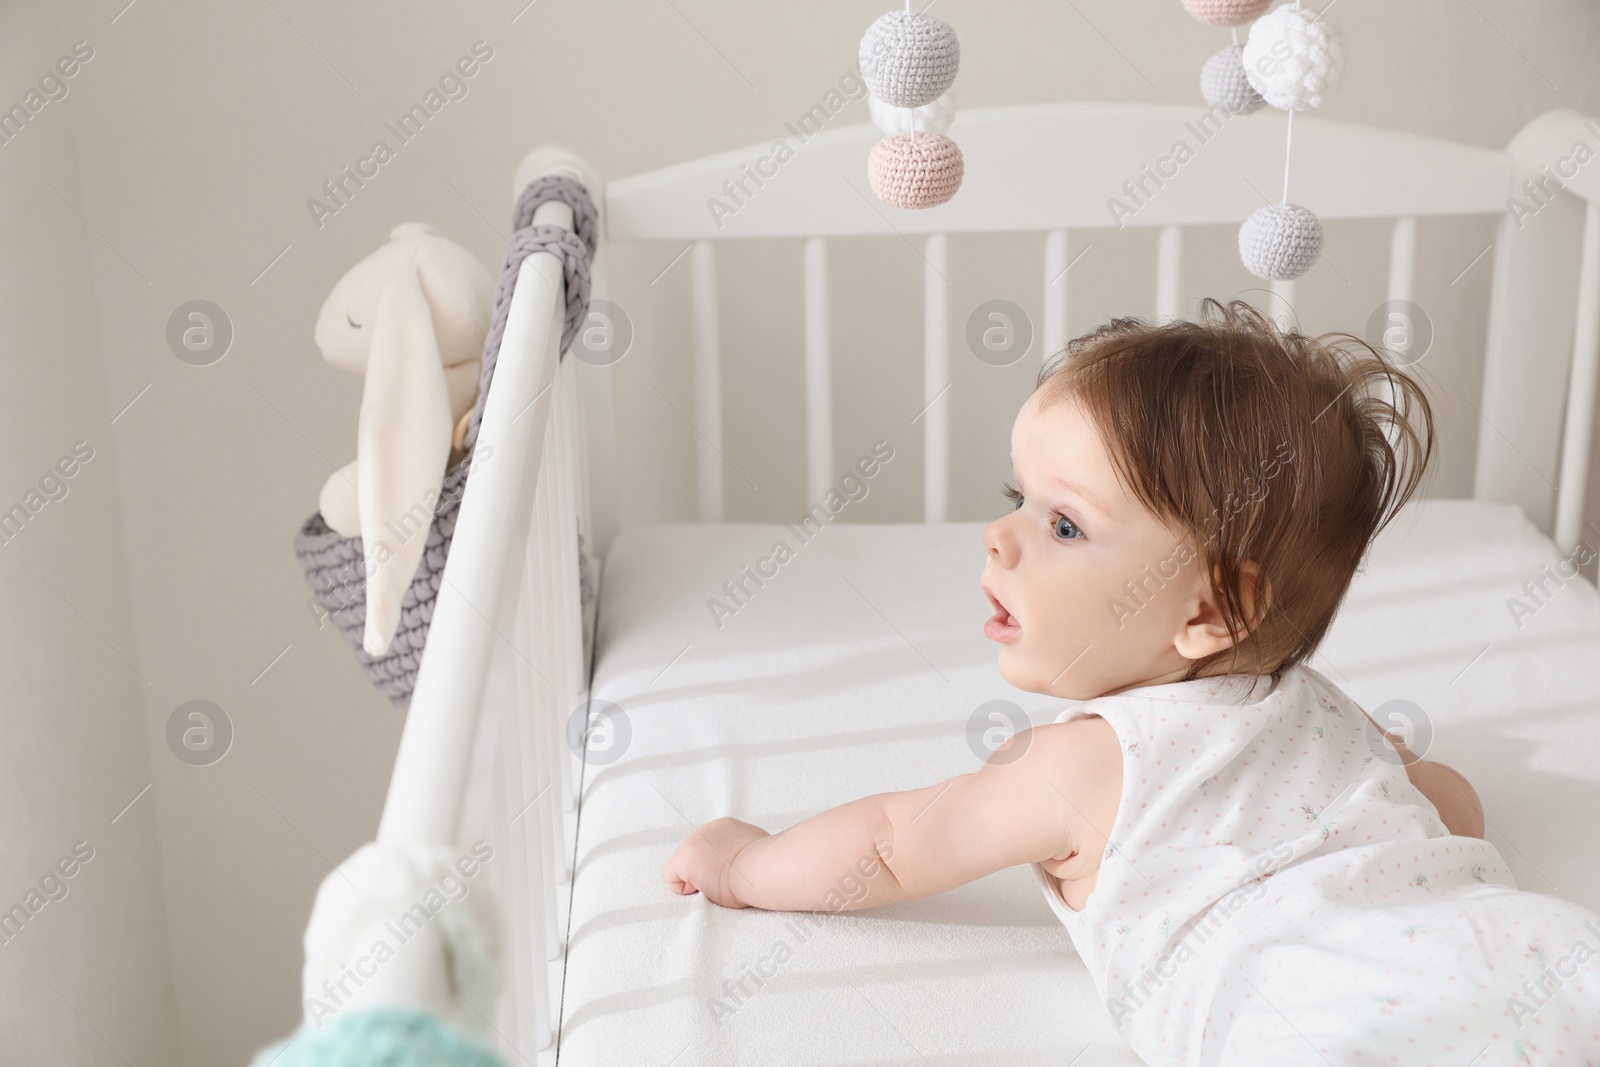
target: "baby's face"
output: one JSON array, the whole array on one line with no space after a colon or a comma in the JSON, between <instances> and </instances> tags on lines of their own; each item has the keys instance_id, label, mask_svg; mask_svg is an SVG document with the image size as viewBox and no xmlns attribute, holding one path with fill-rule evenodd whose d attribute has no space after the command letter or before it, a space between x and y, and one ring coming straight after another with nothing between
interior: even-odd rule
<instances>
[{"instance_id":1,"label":"baby's face","mask_svg":"<svg viewBox=\"0 0 1600 1067\"><path fill-rule=\"evenodd\" d=\"M1157 684L1180 679L1192 660L1210 652L1205 624L1218 622L1202 601L1201 563L1191 539L1175 534L1124 489L1096 429L1074 398L1041 410L1037 391L1019 411L1012 433L1012 486L1021 494L1014 511L988 525L983 536L988 559L981 579L999 619L986 623L986 634L1000 644L999 668L1003 678L1020 689L1084 701L1137 685Z\"/></svg>"}]
</instances>

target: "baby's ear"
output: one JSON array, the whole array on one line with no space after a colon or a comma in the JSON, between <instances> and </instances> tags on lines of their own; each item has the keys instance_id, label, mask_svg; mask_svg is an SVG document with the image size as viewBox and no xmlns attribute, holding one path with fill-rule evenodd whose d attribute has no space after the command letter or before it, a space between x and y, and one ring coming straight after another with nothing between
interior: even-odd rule
<instances>
[{"instance_id":1,"label":"baby's ear","mask_svg":"<svg viewBox=\"0 0 1600 1067\"><path fill-rule=\"evenodd\" d=\"M1220 566L1213 565L1211 585L1200 592L1197 613L1186 623L1179 651L1188 659L1199 659L1244 641L1261 622L1270 606L1270 583L1265 580L1260 567L1255 561L1246 561L1241 567L1239 594L1241 602L1241 630L1236 641L1230 639L1220 591L1222 580Z\"/></svg>"}]
</instances>

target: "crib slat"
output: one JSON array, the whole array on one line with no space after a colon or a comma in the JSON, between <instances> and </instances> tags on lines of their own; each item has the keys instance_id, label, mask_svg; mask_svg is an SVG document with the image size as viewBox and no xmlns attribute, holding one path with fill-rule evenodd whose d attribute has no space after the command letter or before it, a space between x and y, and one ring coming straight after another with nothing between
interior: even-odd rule
<instances>
[{"instance_id":1,"label":"crib slat","mask_svg":"<svg viewBox=\"0 0 1600 1067\"><path fill-rule=\"evenodd\" d=\"M924 299L924 408L922 413L925 454L925 523L945 523L948 516L950 473L949 448L951 397L947 391L950 379L949 356L949 305L948 242L945 234L930 234L925 242Z\"/></svg>"},{"instance_id":2,"label":"crib slat","mask_svg":"<svg viewBox=\"0 0 1600 1067\"><path fill-rule=\"evenodd\" d=\"M1415 263L1418 222L1416 215L1396 218L1392 231L1388 289L1388 300L1413 300Z\"/></svg>"},{"instance_id":3,"label":"crib slat","mask_svg":"<svg viewBox=\"0 0 1600 1067\"><path fill-rule=\"evenodd\" d=\"M580 619L583 629L578 638L580 648L584 650L583 676L585 694L588 690L590 666L590 620L596 607L604 532L605 517L597 513L592 482L603 468L603 458L598 461L591 454L592 436L598 423L610 424L608 408L609 382L597 380L610 372L576 361L572 371L573 382L567 392L572 412L572 430L575 446L574 472L579 492L579 511L584 553L591 596L590 604L586 609L580 601ZM575 799L580 786L568 760L569 775L573 781L571 794Z\"/></svg>"},{"instance_id":4,"label":"crib slat","mask_svg":"<svg viewBox=\"0 0 1600 1067\"><path fill-rule=\"evenodd\" d=\"M542 485L535 488L532 534L524 550L524 577L518 612L507 638L518 651L514 659L517 685L513 707L518 726L517 735L507 741L516 744L522 772L516 788L513 814L515 827L528 837L528 853L524 864L529 884L528 894L539 894L538 906L533 912L544 935L542 943L549 946L556 927L550 906L545 899L549 877L540 854L549 851L551 830L537 802L551 777L548 768L549 756L541 736L541 724L550 712L552 689L544 657L540 603L547 595L543 577L539 572L537 541L542 535L539 513L545 494Z\"/></svg>"},{"instance_id":5,"label":"crib slat","mask_svg":"<svg viewBox=\"0 0 1600 1067\"><path fill-rule=\"evenodd\" d=\"M548 684L541 687L541 698L535 714L544 725L542 743L539 747L541 786L550 783L553 801L565 799L553 794L561 788L560 764L566 749L566 725L574 709L566 697L566 666L560 654L560 613L557 606L562 595L554 560L560 534L553 502L556 496L553 477L541 477L536 498L535 528L539 531L537 542L531 546L528 569L539 576L540 589L534 621L539 633L539 660L547 674ZM554 896L557 879L565 881L565 845L560 803L552 803L548 809L541 807L549 857L542 869L550 870L548 914L554 924ZM554 452L555 422L552 418L550 441Z\"/></svg>"},{"instance_id":6,"label":"crib slat","mask_svg":"<svg viewBox=\"0 0 1600 1067\"><path fill-rule=\"evenodd\" d=\"M724 522L724 503L720 374L720 342L715 261L712 241L695 242L691 256L691 269L694 313L693 317L695 398L693 417L695 427L698 486L698 522Z\"/></svg>"},{"instance_id":7,"label":"crib slat","mask_svg":"<svg viewBox=\"0 0 1600 1067\"><path fill-rule=\"evenodd\" d=\"M1063 229L1047 231L1045 244L1042 360L1047 360L1067 344L1068 283L1067 274L1068 231Z\"/></svg>"},{"instance_id":8,"label":"crib slat","mask_svg":"<svg viewBox=\"0 0 1600 1067\"><path fill-rule=\"evenodd\" d=\"M1413 297L1418 221L1415 216L1405 216L1396 219L1392 228L1387 300L1392 301L1411 301ZM1404 321L1394 323L1399 328L1385 333L1384 346L1399 353L1397 361L1402 367L1408 366L1415 341L1415 324L1409 311L1391 310L1390 316L1400 315ZM1388 404L1396 403L1395 393L1386 380L1378 383L1376 389L1377 398ZM1385 433L1391 447L1397 447L1400 441L1398 430L1391 424L1385 423Z\"/></svg>"},{"instance_id":9,"label":"crib slat","mask_svg":"<svg viewBox=\"0 0 1600 1067\"><path fill-rule=\"evenodd\" d=\"M559 587L555 551L557 544L553 503L558 486L552 478L545 499L547 532L540 572L546 584L543 615L549 639L546 648L552 664L551 685L548 689L549 698L539 710L543 727L540 747L541 790L538 814L545 834L545 847L540 858L540 870L543 881L545 918L549 935L547 946L549 959L559 958L565 934L557 925L557 885L566 880L565 829L561 813L561 766L567 754L566 725L573 708L566 695L565 666L559 663L562 638L560 603L565 591Z\"/></svg>"},{"instance_id":10,"label":"crib slat","mask_svg":"<svg viewBox=\"0 0 1600 1067\"><path fill-rule=\"evenodd\" d=\"M563 699L568 715L586 695L587 684L583 659L583 631L577 537L579 530L578 518L581 506L575 469L579 442L577 436L578 419L573 407L575 362L567 366L568 383L555 400L561 416L557 422L555 484L560 514L560 533L556 542L562 564L561 587L557 605L561 609L558 633L566 666L567 690ZM573 810L577 797L577 780L567 749L557 750L555 788L563 810ZM562 862L562 881L567 872Z\"/></svg>"},{"instance_id":11,"label":"crib slat","mask_svg":"<svg viewBox=\"0 0 1600 1067\"><path fill-rule=\"evenodd\" d=\"M503 703L501 707L503 728L501 746L502 763L511 801L506 816L508 829L503 859L510 870L511 897L500 905L508 926L508 944L528 948L514 953L514 988L506 992L517 999L517 1029L519 1043L536 1043L542 1032L538 1015L538 958L544 954L537 951L541 932L532 904L533 896L538 890L535 871L530 869L536 857L536 849L530 847L528 822L524 819L511 821L527 787L520 763L519 745L514 724L514 704Z\"/></svg>"},{"instance_id":12,"label":"crib slat","mask_svg":"<svg viewBox=\"0 0 1600 1067\"><path fill-rule=\"evenodd\" d=\"M586 610L581 601L581 585L575 592L579 630L574 639L580 656L580 702L588 706L592 681L592 625L597 616L600 573L602 562L600 532L590 497L592 467L584 431L590 409L576 389L570 391L575 452L574 472L581 494L580 510L587 575L591 600ZM554 735L561 764L565 795L562 806L564 810L574 810L581 799L583 769L565 743L565 722L556 722ZM560 867L561 877L564 882L570 871L570 857L564 849ZM580 379L593 372L580 364L574 367L574 377Z\"/></svg>"},{"instance_id":13,"label":"crib slat","mask_svg":"<svg viewBox=\"0 0 1600 1067\"><path fill-rule=\"evenodd\" d=\"M1158 246L1158 259L1156 293L1156 314L1158 319L1175 319L1181 317L1181 270L1182 228L1176 225L1168 225L1161 228Z\"/></svg>"},{"instance_id":14,"label":"crib slat","mask_svg":"<svg viewBox=\"0 0 1600 1067\"><path fill-rule=\"evenodd\" d=\"M1560 465L1555 528L1556 546L1570 551L1579 545L1585 504L1595 408L1595 390L1600 368L1600 205L1589 201L1585 207L1584 237L1578 289L1578 305Z\"/></svg>"},{"instance_id":15,"label":"crib slat","mask_svg":"<svg viewBox=\"0 0 1600 1067\"><path fill-rule=\"evenodd\" d=\"M1286 328L1292 328L1298 325L1298 317L1294 304L1297 284L1295 280L1271 280L1269 289L1273 295L1275 306L1269 309L1269 315Z\"/></svg>"},{"instance_id":16,"label":"crib slat","mask_svg":"<svg viewBox=\"0 0 1600 1067\"><path fill-rule=\"evenodd\" d=\"M591 560L591 581L597 577L602 552L608 545L618 526L617 458L615 395L611 368L594 368L580 362L576 369L574 406L582 413L576 423L583 446L583 508L586 543ZM609 298L609 259L605 243L600 242L592 268L592 294L595 299Z\"/></svg>"},{"instance_id":17,"label":"crib slat","mask_svg":"<svg viewBox=\"0 0 1600 1067\"><path fill-rule=\"evenodd\" d=\"M546 813L548 838L550 844L547 868L552 876L550 887L553 901L554 886L566 877L564 827L560 814L567 802L565 779L561 776L566 749L566 725L574 709L571 697L570 665L563 654L565 641L563 601L567 594L561 576L560 553L566 539L562 529L559 505L560 489L557 463L552 465L545 487L541 524L543 532L540 548L539 572L545 585L541 608L545 637L544 651L550 670L548 698L541 710L548 739L541 751L543 780L551 785L550 798L553 802ZM559 428L553 418L551 440L552 457L558 452Z\"/></svg>"},{"instance_id":18,"label":"crib slat","mask_svg":"<svg viewBox=\"0 0 1600 1067\"><path fill-rule=\"evenodd\" d=\"M518 657L517 665L522 686L517 705L524 728L522 746L527 773L518 799L519 819L526 827L537 828L538 836L529 857L530 878L539 893L539 916L547 953L560 953L561 935L556 915L554 856L562 853L564 826L541 801L549 798L554 789L558 743L548 724L558 717L558 703L549 652L551 634L546 606L552 595L540 545L548 539L546 516L549 496L548 466L541 473L534 493L532 534L524 550L524 591L511 640L532 657L532 665Z\"/></svg>"},{"instance_id":19,"label":"crib slat","mask_svg":"<svg viewBox=\"0 0 1600 1067\"><path fill-rule=\"evenodd\" d=\"M560 567L558 591L554 602L558 619L556 635L563 664L563 691L559 701L569 716L578 705L584 688L582 654L582 622L579 604L579 583L577 549L577 502L574 495L572 464L574 446L573 419L569 389L558 398L554 452L556 459L553 483L557 514L557 535L554 543ZM564 750L557 750L553 778L555 794L563 810L571 810L575 803L576 776L572 774L571 760L565 757Z\"/></svg>"},{"instance_id":20,"label":"crib slat","mask_svg":"<svg viewBox=\"0 0 1600 1067\"><path fill-rule=\"evenodd\" d=\"M485 790L488 805L482 827L483 835L495 852L485 876L491 880L496 901L511 901L517 898L514 865L511 859L510 842L510 788L506 782L505 745L501 728L501 717L491 711L479 718L485 733L494 735L490 747L495 757L485 768L488 780ZM502 1053L513 1053L525 1038L522 1032L526 979L517 961L508 959L505 968L504 988L495 1009ZM501 906L500 912L504 920L503 935L508 944L519 943L517 921L508 907ZM486 684L486 698L493 700L493 684Z\"/></svg>"},{"instance_id":21,"label":"crib slat","mask_svg":"<svg viewBox=\"0 0 1600 1067\"><path fill-rule=\"evenodd\" d=\"M533 904L539 891L537 855L542 851L537 824L508 810L514 804L520 808L533 778L523 758L519 709L520 696L515 663L501 656L491 684L502 727L500 751L506 792L513 800L501 805L502 818L506 820L506 863L510 869L511 897L499 903L508 922L509 945L527 947L529 951L512 951L515 986L511 992L517 999L519 1041L543 1049L551 1041L549 979L540 948L547 940L547 931Z\"/></svg>"},{"instance_id":22,"label":"crib slat","mask_svg":"<svg viewBox=\"0 0 1600 1067\"><path fill-rule=\"evenodd\" d=\"M568 656L569 639L567 605L569 594L566 567L566 550L575 533L568 524L568 508L566 498L567 411L559 392L552 407L551 462L547 472L549 481L546 500L549 541L546 546L551 567L550 584L547 588L547 610L551 620L551 629L548 635L552 659L555 707L561 715L571 714L574 706L573 691L574 687L573 668ZM565 779L560 777L560 760L551 762L558 797L565 806L570 798ZM563 383L558 369L558 389Z\"/></svg>"},{"instance_id":23,"label":"crib slat","mask_svg":"<svg viewBox=\"0 0 1600 1067\"><path fill-rule=\"evenodd\" d=\"M512 834L516 871L521 874L525 889L513 907L519 918L521 939L514 943L527 949L515 953L520 957L519 968L525 975L525 983L521 992L524 1001L531 1001L531 1019L525 1016L522 1033L532 1036L533 1047L541 1050L550 1047L554 1039L549 969L546 963L552 952L560 952L552 937L553 916L545 915L544 901L555 896L547 875L542 876L540 857L549 852L540 824L529 811L518 820L522 832ZM510 756L527 771L525 731L520 728L508 740L515 744ZM515 720L520 717L510 712L506 720ZM533 785L534 775L527 773L528 784Z\"/></svg>"},{"instance_id":24,"label":"crib slat","mask_svg":"<svg viewBox=\"0 0 1600 1067\"><path fill-rule=\"evenodd\" d=\"M551 532L546 529L541 544L529 557L527 568L538 573L541 584L538 623L544 627L545 639L540 648L550 671L549 685L534 680L540 691L541 699L531 702L528 709L528 741L524 751L537 776L525 796L536 801L525 817L540 830L540 840L532 871L539 881L541 914L545 936L546 959L558 959L563 947L563 935L557 915L557 884L564 872L564 825L560 815L560 760L565 751L564 726L569 709L562 695L562 673L555 655L561 636L554 622L560 614L554 609L563 592L554 584L549 561L552 550ZM537 504L542 516L535 526L547 527L554 491L553 478L542 477L544 496ZM551 728L551 723L563 724L559 736ZM557 433L552 432L552 452ZM546 473L555 470L553 462Z\"/></svg>"},{"instance_id":25,"label":"crib slat","mask_svg":"<svg viewBox=\"0 0 1600 1067\"><path fill-rule=\"evenodd\" d=\"M804 247L804 327L807 442L807 471L808 505L824 498L832 479L832 435L830 326L826 240L820 236L806 239Z\"/></svg>"}]
</instances>

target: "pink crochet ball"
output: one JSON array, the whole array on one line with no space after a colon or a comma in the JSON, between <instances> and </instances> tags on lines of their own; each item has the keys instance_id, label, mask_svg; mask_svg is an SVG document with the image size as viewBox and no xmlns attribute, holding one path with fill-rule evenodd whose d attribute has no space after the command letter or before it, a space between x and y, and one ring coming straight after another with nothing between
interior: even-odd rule
<instances>
[{"instance_id":1,"label":"pink crochet ball","mask_svg":"<svg viewBox=\"0 0 1600 1067\"><path fill-rule=\"evenodd\" d=\"M875 145L869 157L868 168L869 184L880 200L889 205L906 208L923 208L936 206L949 200L960 187L964 171L963 157L955 142L942 134L917 133L914 139L909 133L886 137Z\"/></svg>"},{"instance_id":2,"label":"pink crochet ball","mask_svg":"<svg viewBox=\"0 0 1600 1067\"><path fill-rule=\"evenodd\" d=\"M1183 0L1183 5L1189 14L1204 23L1219 26L1234 26L1249 22L1260 16L1271 4L1272 0Z\"/></svg>"}]
</instances>

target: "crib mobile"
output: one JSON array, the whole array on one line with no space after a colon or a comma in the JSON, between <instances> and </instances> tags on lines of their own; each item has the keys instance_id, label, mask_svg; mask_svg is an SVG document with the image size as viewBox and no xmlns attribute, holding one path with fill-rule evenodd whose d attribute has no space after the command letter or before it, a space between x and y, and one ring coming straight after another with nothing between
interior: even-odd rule
<instances>
[{"instance_id":1,"label":"crib mobile","mask_svg":"<svg viewBox=\"0 0 1600 1067\"><path fill-rule=\"evenodd\" d=\"M912 11L908 0L904 10L889 12L872 22L859 44L860 75L868 88L874 122L888 134L874 146L868 161L869 185L885 204L912 209L932 207L949 201L960 187L965 165L958 145L944 133L954 116L954 101L946 94L957 74L960 57L959 41L949 24L934 16ZM919 118L928 129L918 135Z\"/></svg>"},{"instance_id":2,"label":"crib mobile","mask_svg":"<svg viewBox=\"0 0 1600 1067\"><path fill-rule=\"evenodd\" d=\"M584 185L566 176L549 175L531 182L521 193L513 213L513 232L496 288L490 326L485 338L476 400L457 443L464 455L446 471L419 565L402 598L399 623L385 651L373 656L363 646L367 604L367 559L362 537L347 537L331 529L320 509L303 523L295 538L295 551L315 599L353 649L370 682L399 708L408 708L472 461L481 422L521 262L534 252L547 251L562 259L566 303L559 357L564 357L588 313L591 263L598 241L596 210ZM575 234L559 227L531 224L537 206L554 198L572 207ZM582 530L578 530L581 604L586 607L592 595Z\"/></svg>"},{"instance_id":3,"label":"crib mobile","mask_svg":"<svg viewBox=\"0 0 1600 1067\"><path fill-rule=\"evenodd\" d=\"M1300 0L1262 16L1272 0L1182 0L1186 10L1202 23L1232 27L1234 41L1203 64L1200 89L1208 104L1235 114L1250 114L1269 104L1288 112L1282 202L1256 210L1238 232L1241 261L1252 274L1265 279L1292 280L1306 273L1319 256L1324 236L1320 220L1307 208L1287 201L1294 111L1320 107L1342 82L1346 56L1340 31L1318 13L1304 10ZM959 68L960 48L954 30L942 19L912 10L908 0L905 9L884 14L871 24L859 44L860 73L868 88L872 120L886 135L872 150L868 163L869 185L882 202L901 208L928 208L949 201L960 187L965 165L959 147L945 133L954 117L955 100L949 91ZM1254 20L1246 44L1239 44L1237 26Z\"/></svg>"},{"instance_id":4,"label":"crib mobile","mask_svg":"<svg viewBox=\"0 0 1600 1067\"><path fill-rule=\"evenodd\" d=\"M1345 68L1344 45L1338 29L1316 12L1303 10L1300 0L1261 17L1271 0L1182 0L1187 11L1204 24L1233 27L1233 44L1210 57L1201 71L1201 89L1207 103L1235 114L1249 114L1268 104L1288 112L1282 202L1259 209L1244 222L1239 233L1239 251L1244 266L1256 277L1288 281L1305 274L1315 263L1324 240L1321 221L1306 207L1289 203L1288 194L1294 111L1320 107L1342 82ZM1256 19L1243 46L1238 43L1238 25Z\"/></svg>"}]
</instances>

